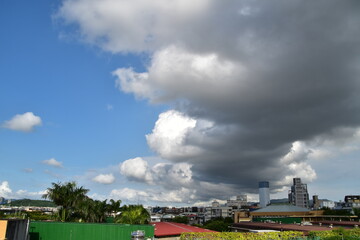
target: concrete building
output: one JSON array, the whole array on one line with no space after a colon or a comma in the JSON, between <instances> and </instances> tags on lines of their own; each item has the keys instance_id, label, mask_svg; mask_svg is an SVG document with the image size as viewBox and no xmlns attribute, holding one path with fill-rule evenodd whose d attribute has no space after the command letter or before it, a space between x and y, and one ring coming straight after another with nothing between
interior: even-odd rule
<instances>
[{"instance_id":1,"label":"concrete building","mask_svg":"<svg viewBox=\"0 0 360 240\"><path fill-rule=\"evenodd\" d=\"M212 203L212 207L219 207L220 205L221 204L217 201L215 199Z\"/></svg>"},{"instance_id":2,"label":"concrete building","mask_svg":"<svg viewBox=\"0 0 360 240\"><path fill-rule=\"evenodd\" d=\"M346 206L354 208L360 208L360 195L348 195L344 197L345 204Z\"/></svg>"},{"instance_id":3,"label":"concrete building","mask_svg":"<svg viewBox=\"0 0 360 240\"><path fill-rule=\"evenodd\" d=\"M288 195L289 203L291 203L293 205L304 208L309 208L309 195L307 189L307 184L304 184L302 183L300 178L293 178L293 186L291 186L291 190L290 190Z\"/></svg>"},{"instance_id":4,"label":"concrete building","mask_svg":"<svg viewBox=\"0 0 360 240\"><path fill-rule=\"evenodd\" d=\"M233 217L233 211L232 207L223 206L220 206L216 207L207 207L205 208L204 217L204 222L208 221L214 218L222 217L224 218L229 217Z\"/></svg>"},{"instance_id":5,"label":"concrete building","mask_svg":"<svg viewBox=\"0 0 360 240\"><path fill-rule=\"evenodd\" d=\"M243 206L247 206L248 205L247 200L247 195L238 195L235 200L230 199L228 200L227 201L226 206L235 208L239 209Z\"/></svg>"},{"instance_id":6,"label":"concrete building","mask_svg":"<svg viewBox=\"0 0 360 240\"><path fill-rule=\"evenodd\" d=\"M319 200L320 204L320 208L326 207L332 209L336 207L334 206L336 206L334 201L328 200Z\"/></svg>"},{"instance_id":7,"label":"concrete building","mask_svg":"<svg viewBox=\"0 0 360 240\"><path fill-rule=\"evenodd\" d=\"M335 202L330 200L323 199L319 199L317 195L314 195L313 198L313 204L312 208L315 210L320 209L324 207L330 208L331 209L335 208Z\"/></svg>"},{"instance_id":8,"label":"concrete building","mask_svg":"<svg viewBox=\"0 0 360 240\"><path fill-rule=\"evenodd\" d=\"M270 204L270 199L269 186L269 182L265 181L261 181L260 183L259 181L259 194L260 206L261 208L265 208L266 206Z\"/></svg>"}]
</instances>

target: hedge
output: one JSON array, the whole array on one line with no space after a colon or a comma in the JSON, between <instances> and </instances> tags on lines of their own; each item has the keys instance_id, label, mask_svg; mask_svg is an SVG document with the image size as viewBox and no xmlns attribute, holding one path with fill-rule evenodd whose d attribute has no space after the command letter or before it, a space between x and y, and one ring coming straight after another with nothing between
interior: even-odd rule
<instances>
[{"instance_id":1,"label":"hedge","mask_svg":"<svg viewBox=\"0 0 360 240\"><path fill-rule=\"evenodd\" d=\"M343 228L338 228L331 231L312 231L309 233L309 237L324 240L360 240L360 229L358 228L357 228L346 230Z\"/></svg>"},{"instance_id":2,"label":"hedge","mask_svg":"<svg viewBox=\"0 0 360 240\"><path fill-rule=\"evenodd\" d=\"M226 232L212 233L185 233L181 234L180 240L270 240L268 239L277 240L292 240L296 239L299 240L303 239L312 240L360 240L360 228L356 228L348 230L342 228L338 228L330 231L311 231L308 236L304 236L302 232L291 231L277 232L255 233Z\"/></svg>"},{"instance_id":3,"label":"hedge","mask_svg":"<svg viewBox=\"0 0 360 240\"><path fill-rule=\"evenodd\" d=\"M181 234L180 239L181 240L237 240L270 240L268 239L277 240L285 240L302 239L303 235L303 233L302 232L290 231L286 231L282 232L277 232L255 233L246 233L232 232L210 233L185 233Z\"/></svg>"}]
</instances>

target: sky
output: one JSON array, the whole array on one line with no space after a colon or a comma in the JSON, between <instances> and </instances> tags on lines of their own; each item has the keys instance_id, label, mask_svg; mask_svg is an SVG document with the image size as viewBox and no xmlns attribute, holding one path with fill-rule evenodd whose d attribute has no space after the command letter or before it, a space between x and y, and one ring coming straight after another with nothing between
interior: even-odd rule
<instances>
[{"instance_id":1,"label":"sky","mask_svg":"<svg viewBox=\"0 0 360 240\"><path fill-rule=\"evenodd\" d=\"M120 199L125 204L136 204L170 206L205 205L216 199L222 201L240 194L247 194L250 201L258 201L258 181L270 181L271 198L286 198L294 177L299 177L307 184L310 195L318 195L320 199L343 200L345 195L359 194L360 145L360 14L360 3L356 0L285 1L235 0L224 1L206 0L156 0L62 0L48 1L0 0L0 196L13 199L23 198L40 199L51 183L73 181L90 190L88 195L95 199Z\"/></svg>"}]
</instances>

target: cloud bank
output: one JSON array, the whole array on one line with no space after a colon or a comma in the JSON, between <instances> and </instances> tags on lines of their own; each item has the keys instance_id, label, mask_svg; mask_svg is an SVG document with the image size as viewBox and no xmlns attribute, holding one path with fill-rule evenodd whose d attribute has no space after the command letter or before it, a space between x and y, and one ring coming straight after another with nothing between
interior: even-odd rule
<instances>
[{"instance_id":1,"label":"cloud bank","mask_svg":"<svg viewBox=\"0 0 360 240\"><path fill-rule=\"evenodd\" d=\"M30 192L26 190L21 190L21 189L15 192L10 188L10 185L8 181L4 181L0 182L0 197L3 197L7 199L16 198L14 199L29 198L33 198L40 199L43 194L45 194L45 191L34 192Z\"/></svg>"},{"instance_id":2,"label":"cloud bank","mask_svg":"<svg viewBox=\"0 0 360 240\"><path fill-rule=\"evenodd\" d=\"M318 1L263 1L251 0L221 2L213 0L188 1L180 0L169 2L165 0L150 2L142 0L132 1L121 1L65 0L58 13L58 19L77 26L82 40L113 53L146 52L150 57L145 71L139 72L133 68L117 68L113 73L116 78L116 86L122 91L154 103L168 104L173 109L160 114L152 132L146 136L149 147L161 157L169 161L171 165L151 166L141 159L126 160L121 166L121 173L129 179L150 184L161 184L157 176L171 176L171 168L179 165L187 178L173 178L180 183L176 191L189 191L189 199L205 200L210 190L215 198L225 193L219 187L235 195L239 192L256 193L258 181L265 180L270 181L274 191L279 190L290 183L292 177L302 177L304 182L311 182L318 176L309 161L323 144L332 141L335 147L345 139L354 139L360 123L359 75L360 71L360 30L358 26L360 5L355 1L322 0ZM112 192L120 196L132 196L130 189ZM172 186L171 181L167 181L162 187ZM191 181L192 187L186 186ZM150 197L144 193L144 198Z\"/></svg>"}]
</instances>

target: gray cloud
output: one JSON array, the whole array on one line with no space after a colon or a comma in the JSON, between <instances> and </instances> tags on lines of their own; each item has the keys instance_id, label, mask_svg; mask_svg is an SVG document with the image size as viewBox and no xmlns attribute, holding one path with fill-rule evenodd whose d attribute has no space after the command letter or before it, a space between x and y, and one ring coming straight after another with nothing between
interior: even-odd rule
<instances>
[{"instance_id":1,"label":"gray cloud","mask_svg":"<svg viewBox=\"0 0 360 240\"><path fill-rule=\"evenodd\" d=\"M195 5L190 1L175 1L170 4L164 0L149 4L145 1L116 1L96 2L85 0L66 0L58 15L68 22L77 24L85 40L113 53L148 52L151 56L146 72L140 73L132 69L120 68L112 73L117 77L116 84L121 90L151 102L170 104L175 109L160 115L152 133L146 136L149 146L162 157L174 163L186 162L192 166L192 178L199 183L192 186L197 189L198 199L204 199L209 196L200 185L223 184L230 187L228 191L256 192L257 180L270 180L275 191L287 184L292 176L299 176L310 182L316 178L316 173L307 160L318 143L330 138L334 141L344 139L344 133L337 130L346 128L345 138L351 138L360 122L359 82L360 64L360 18L358 1L279 1L200 1Z\"/></svg>"}]
</instances>

